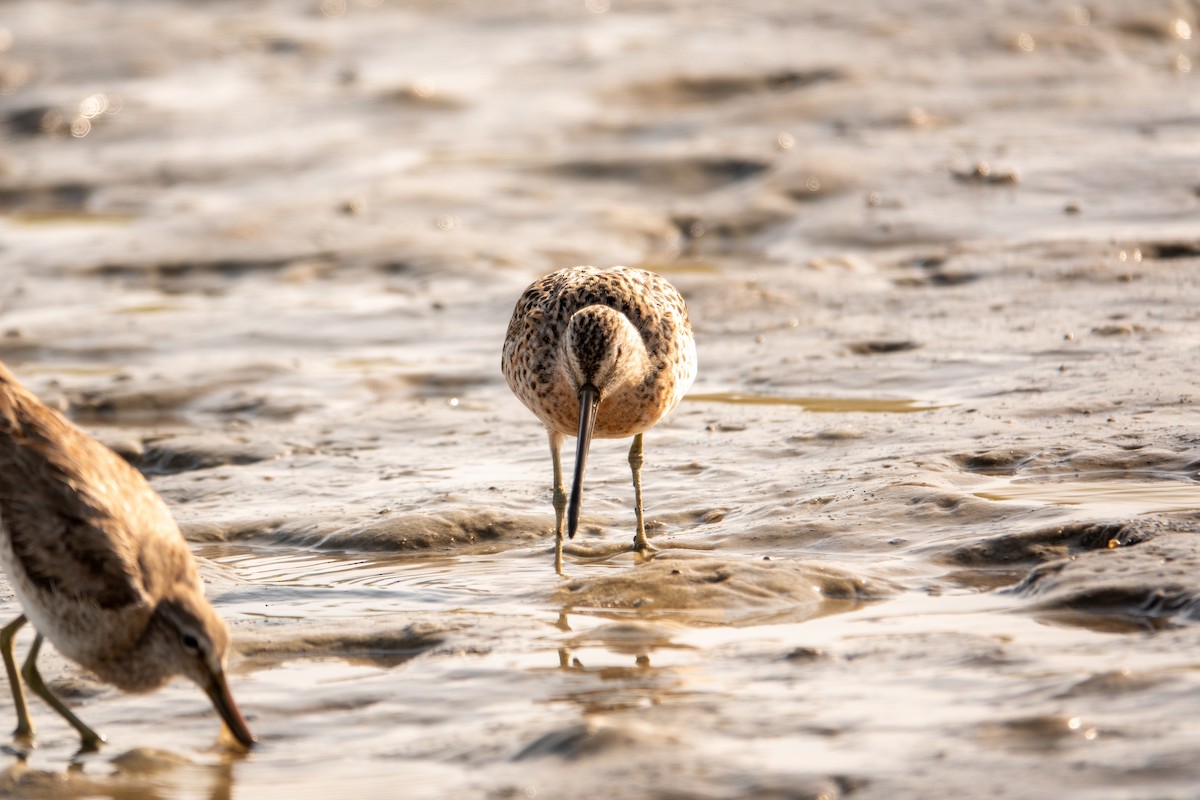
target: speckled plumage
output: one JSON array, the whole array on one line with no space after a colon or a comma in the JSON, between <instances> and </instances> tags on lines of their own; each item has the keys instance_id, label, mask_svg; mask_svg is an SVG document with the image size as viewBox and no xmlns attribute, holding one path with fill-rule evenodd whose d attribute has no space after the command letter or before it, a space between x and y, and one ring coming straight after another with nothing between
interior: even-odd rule
<instances>
[{"instance_id":1,"label":"speckled plumage","mask_svg":"<svg viewBox=\"0 0 1200 800\"><path fill-rule=\"evenodd\" d=\"M97 674L103 680L127 691L150 691L178 673L189 677L205 690L233 734L248 746L253 740L226 687L223 669L229 645L228 629L206 599L190 550L164 503L135 468L41 402L0 365L0 562L25 613L0 632L0 645L18 712L18 737L32 739L33 730L27 714L12 652L13 637L27 619L38 634L22 672L25 682L74 725L88 748L102 740L58 701L45 696L35 659L43 637L65 656Z\"/></svg>"},{"instance_id":2,"label":"speckled plumage","mask_svg":"<svg viewBox=\"0 0 1200 800\"><path fill-rule=\"evenodd\" d=\"M562 493L559 454L564 435L580 435L580 387L594 385L599 397L594 420L594 436L601 438L636 437L630 455L637 498L638 532L634 549L646 550L640 495L641 436L676 407L695 378L697 365L695 345L685 303L678 291L660 275L623 266L606 269L584 266L559 270L532 283L516 304L503 347L502 368L510 389L543 422L549 433L555 469L556 563L561 569ZM586 441L582 461L576 458L577 487L586 457ZM577 506L577 491L571 500Z\"/></svg>"}]
</instances>

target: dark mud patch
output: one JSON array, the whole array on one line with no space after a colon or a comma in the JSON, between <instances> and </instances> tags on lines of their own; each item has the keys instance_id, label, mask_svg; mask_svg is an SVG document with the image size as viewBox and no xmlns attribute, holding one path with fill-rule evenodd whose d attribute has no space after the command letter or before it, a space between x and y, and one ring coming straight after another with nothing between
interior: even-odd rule
<instances>
[{"instance_id":1,"label":"dark mud patch","mask_svg":"<svg viewBox=\"0 0 1200 800\"><path fill-rule=\"evenodd\" d=\"M1123 321L1121 322L1115 322L1096 326L1091 329L1092 333L1100 336L1115 337L1131 336L1137 334L1142 335L1154 332L1145 326L1137 323Z\"/></svg>"},{"instance_id":2,"label":"dark mud patch","mask_svg":"<svg viewBox=\"0 0 1200 800\"><path fill-rule=\"evenodd\" d=\"M987 746L1033 752L1041 752L1059 750L1074 742L1082 743L1096 737L1097 732L1092 726L1086 725L1078 718L1055 715L1032 715L985 723L975 728L975 733Z\"/></svg>"},{"instance_id":3,"label":"dark mud patch","mask_svg":"<svg viewBox=\"0 0 1200 800\"><path fill-rule=\"evenodd\" d=\"M1145 258L1161 260L1200 258L1200 240L1182 240L1178 241L1165 241L1144 243L1138 247Z\"/></svg>"},{"instance_id":4,"label":"dark mud patch","mask_svg":"<svg viewBox=\"0 0 1200 800\"><path fill-rule=\"evenodd\" d=\"M197 410L228 419L241 420L263 419L281 421L289 421L303 413L319 406L317 402L299 402L288 399L288 395L277 395L269 393L235 389L233 390L214 393L197 405Z\"/></svg>"},{"instance_id":5,"label":"dark mud patch","mask_svg":"<svg viewBox=\"0 0 1200 800\"><path fill-rule=\"evenodd\" d=\"M211 376L181 384L154 385L153 381L142 382L135 386L125 374L117 374L109 387L72 389L65 393L71 418L80 423L137 424L181 422L192 412L208 413L221 417L243 419L260 418L276 420L288 420L312 406L288 400L263 392L247 391L240 386L284 371L277 366L264 364L242 369L222 376Z\"/></svg>"},{"instance_id":6,"label":"dark mud patch","mask_svg":"<svg viewBox=\"0 0 1200 800\"><path fill-rule=\"evenodd\" d=\"M243 664L250 669L268 668L288 660L311 658L335 658L351 663L388 668L397 666L443 645L451 629L429 622L417 622L395 629L363 631L328 628L298 632L285 632L272 627L269 634L247 630L239 632L237 649L243 658Z\"/></svg>"},{"instance_id":7,"label":"dark mud patch","mask_svg":"<svg viewBox=\"0 0 1200 800\"><path fill-rule=\"evenodd\" d=\"M714 104L749 95L790 92L821 84L845 79L846 74L837 68L815 68L808 70L796 70L788 69L756 74L736 75L676 76L663 80L640 83L623 89L617 95L617 99L629 99L655 107L668 106Z\"/></svg>"},{"instance_id":8,"label":"dark mud patch","mask_svg":"<svg viewBox=\"0 0 1200 800\"><path fill-rule=\"evenodd\" d=\"M943 256L915 258L907 263L909 269L892 281L895 285L902 288L917 288L932 287L936 288L957 287L973 283L985 277L982 273L954 263Z\"/></svg>"},{"instance_id":9,"label":"dark mud patch","mask_svg":"<svg viewBox=\"0 0 1200 800\"><path fill-rule=\"evenodd\" d=\"M1012 565L1037 564L1083 552L1136 545L1151 539L1162 526L1158 522L1136 520L1127 522L1079 523L1046 528L1035 531L1002 535L988 538L959 547L947 554L945 560L957 565L972 567L1002 567Z\"/></svg>"},{"instance_id":10,"label":"dark mud patch","mask_svg":"<svg viewBox=\"0 0 1200 800\"><path fill-rule=\"evenodd\" d=\"M849 351L857 355L874 355L898 353L919 349L922 345L915 341L906 339L890 340L875 339L855 342L848 344Z\"/></svg>"},{"instance_id":11,"label":"dark mud patch","mask_svg":"<svg viewBox=\"0 0 1200 800\"><path fill-rule=\"evenodd\" d=\"M615 750L653 748L678 742L663 741L659 731L632 721L617 723L593 721L575 724L546 733L524 747L512 758L516 761L547 756L554 756L567 760L575 760L603 754Z\"/></svg>"},{"instance_id":12,"label":"dark mud patch","mask_svg":"<svg viewBox=\"0 0 1200 800\"><path fill-rule=\"evenodd\" d=\"M793 770L787 776L752 774L730 770L721 759L710 760L703 769L694 768L693 734L699 739L701 730L685 735L651 721L593 712L582 722L572 722L535 735L511 756L512 761L532 771L539 762L556 761L602 771L606 785L636 785L643 788L626 795L630 797L691 798L752 797L767 800L819 800L854 796L867 785L866 779L806 774ZM579 774L574 770L541 778L538 794L560 797L582 797L578 783L570 776ZM528 793L516 786L492 793L497 797L524 797Z\"/></svg>"},{"instance_id":13,"label":"dark mud patch","mask_svg":"<svg viewBox=\"0 0 1200 800\"><path fill-rule=\"evenodd\" d=\"M987 475L1008 476L1014 475L1027 463L1034 457L1034 453L1012 449L986 450L952 456L951 460L961 468L968 471Z\"/></svg>"},{"instance_id":14,"label":"dark mud patch","mask_svg":"<svg viewBox=\"0 0 1200 800\"><path fill-rule=\"evenodd\" d=\"M459 396L492 384L494 380L491 376L473 373L408 372L397 376L397 380L412 388L414 396L441 400L447 397Z\"/></svg>"},{"instance_id":15,"label":"dark mud patch","mask_svg":"<svg viewBox=\"0 0 1200 800\"><path fill-rule=\"evenodd\" d=\"M557 591L555 599L568 608L636 612L640 617L672 616L681 611L696 624L763 624L764 617L794 620L809 619L852 609L892 593L893 589L886 582L871 580L830 566L783 560L744 561L670 552L630 569L573 579Z\"/></svg>"},{"instance_id":16,"label":"dark mud patch","mask_svg":"<svg viewBox=\"0 0 1200 800\"><path fill-rule=\"evenodd\" d=\"M29 213L43 214L52 213L76 213L84 211L96 190L94 186L80 182L65 182L40 186L9 187L0 188L0 214ZM13 115L9 117L11 123Z\"/></svg>"},{"instance_id":17,"label":"dark mud patch","mask_svg":"<svg viewBox=\"0 0 1200 800\"><path fill-rule=\"evenodd\" d=\"M39 355L45 350L44 345L27 337L24 331L18 328L9 328L0 332L0 361L14 365L19 365L24 362L38 360Z\"/></svg>"},{"instance_id":18,"label":"dark mud patch","mask_svg":"<svg viewBox=\"0 0 1200 800\"><path fill-rule=\"evenodd\" d=\"M1009 168L998 169L985 161L980 161L970 167L955 169L950 172L953 179L961 183L985 186L1015 186L1020 183L1019 173L1015 169Z\"/></svg>"},{"instance_id":19,"label":"dark mud patch","mask_svg":"<svg viewBox=\"0 0 1200 800\"><path fill-rule=\"evenodd\" d=\"M1177 479L1184 476L1200 479L1200 442L1189 436L1153 440L1141 436L1119 435L1103 441L1082 440L1069 446L1059 446L1031 452L1020 466L1023 473L1032 476L1047 476L1059 478L1102 477L1160 477Z\"/></svg>"},{"instance_id":20,"label":"dark mud patch","mask_svg":"<svg viewBox=\"0 0 1200 800\"><path fill-rule=\"evenodd\" d=\"M851 163L841 163L836 159L831 163L826 163L814 158L802 164L788 166L786 162L782 162L769 181L769 187L792 201L806 205L845 194L861 185L864 179L864 170Z\"/></svg>"},{"instance_id":21,"label":"dark mud patch","mask_svg":"<svg viewBox=\"0 0 1200 800\"><path fill-rule=\"evenodd\" d=\"M1022 662L1022 658L1016 654L1004 637L969 631L943 631L910 633L882 636L854 643L851 647L836 656L836 664L871 663L891 669L901 664L917 665L921 668L941 669L948 665L957 665L986 670Z\"/></svg>"},{"instance_id":22,"label":"dark mud patch","mask_svg":"<svg viewBox=\"0 0 1200 800\"><path fill-rule=\"evenodd\" d=\"M66 363L55 371L59 374L69 374L81 364L98 365L91 372L96 372L110 369L107 365L114 362L135 361L145 356L151 348L147 346L105 346L89 347L52 345L43 340L26 335L22 330L10 328L4 331L0 340L0 358L16 371L28 373L28 366L35 365L44 373L50 364L57 362ZM111 372L119 374L119 367L111 367Z\"/></svg>"},{"instance_id":23,"label":"dark mud patch","mask_svg":"<svg viewBox=\"0 0 1200 800\"><path fill-rule=\"evenodd\" d=\"M232 440L212 434L196 434L148 439L140 443L128 442L114 442L109 445L120 455L146 475L169 475L229 465L245 465L278 458L291 452L291 448L272 442L253 442L242 436Z\"/></svg>"},{"instance_id":24,"label":"dark mud patch","mask_svg":"<svg viewBox=\"0 0 1200 800\"><path fill-rule=\"evenodd\" d=\"M632 798L695 798L699 800L733 797L752 797L767 800L832 800L855 795L869 784L864 778L814 775L792 770L785 776L733 770L720 758L710 759L699 770L695 765L695 745L692 735L683 736L666 727L649 722L597 713L580 722L572 722L544 732L530 734L529 740L512 755L513 764L531 773L555 762L570 765L568 769L546 773L538 772L538 794L562 798L588 796L596 792L581 791L578 769L598 770L605 784L639 787L620 794ZM490 794L498 798L523 797L530 793L520 784L499 787ZM694 734L698 741L702 731L696 730Z\"/></svg>"},{"instance_id":25,"label":"dark mud patch","mask_svg":"<svg viewBox=\"0 0 1200 800\"><path fill-rule=\"evenodd\" d=\"M307 252L268 256L231 256L208 259L139 262L135 261L109 262L79 270L79 276L121 281L130 288L151 288L169 295L197 294L218 295L232 292L238 279L261 275L279 276L291 272L319 277L338 268L343 262L338 258L325 252Z\"/></svg>"},{"instance_id":26,"label":"dark mud patch","mask_svg":"<svg viewBox=\"0 0 1200 800\"><path fill-rule=\"evenodd\" d=\"M1081 443L1081 447L1058 447L1037 451L1010 449L984 450L951 456L951 461L964 470L975 473L999 476L1021 475L1060 478L1149 477L1178 478L1185 475L1200 480L1200 451L1195 442L1181 440L1175 448L1156 446L1144 440L1134 439L1119 439L1100 445Z\"/></svg>"},{"instance_id":27,"label":"dark mud patch","mask_svg":"<svg viewBox=\"0 0 1200 800\"><path fill-rule=\"evenodd\" d=\"M753 206L724 211L713 211L703 215L689 214L674 215L670 221L678 232L680 241L680 255L687 258L748 251L753 251L762 236L788 223L793 219L793 215L765 206Z\"/></svg>"},{"instance_id":28,"label":"dark mud patch","mask_svg":"<svg viewBox=\"0 0 1200 800\"><path fill-rule=\"evenodd\" d=\"M649 159L591 159L570 161L550 166L546 170L550 175L574 180L591 181L608 181L634 184L667 192L705 192L755 177L769 168L769 162L733 157L698 157L670 159L663 158Z\"/></svg>"},{"instance_id":29,"label":"dark mud patch","mask_svg":"<svg viewBox=\"0 0 1200 800\"><path fill-rule=\"evenodd\" d=\"M1069 559L1079 554L1097 550L1106 550L1137 545L1151 539L1162 525L1148 520L1127 521L1071 524L988 537L956 548L942 556L941 560L954 566L957 570L949 577L957 583L980 589L991 589L1014 585L1027 577L1031 568L1050 562Z\"/></svg>"},{"instance_id":30,"label":"dark mud patch","mask_svg":"<svg viewBox=\"0 0 1200 800\"><path fill-rule=\"evenodd\" d=\"M1075 683L1055 696L1062 699L1083 698L1110 698L1122 695L1140 693L1160 685L1169 680L1168 676L1140 673L1125 669L1097 673Z\"/></svg>"},{"instance_id":31,"label":"dark mud patch","mask_svg":"<svg viewBox=\"0 0 1200 800\"><path fill-rule=\"evenodd\" d=\"M406 111L433 112L459 111L469 106L465 100L441 92L432 84L419 82L413 85L388 90L380 93L380 99L389 106Z\"/></svg>"},{"instance_id":32,"label":"dark mud patch","mask_svg":"<svg viewBox=\"0 0 1200 800\"><path fill-rule=\"evenodd\" d=\"M62 109L48 105L36 105L9 112L4 115L4 122L10 134L17 136L32 137L64 134L69 132L68 120Z\"/></svg>"},{"instance_id":33,"label":"dark mud patch","mask_svg":"<svg viewBox=\"0 0 1200 800\"><path fill-rule=\"evenodd\" d=\"M190 386L175 386L171 387L145 388L86 389L67 392L70 417L79 422L112 422L118 419L126 421L149 420L159 421L178 417L186 407L197 399L198 389Z\"/></svg>"},{"instance_id":34,"label":"dark mud patch","mask_svg":"<svg viewBox=\"0 0 1200 800\"><path fill-rule=\"evenodd\" d=\"M1159 536L1134 548L1104 548L1036 566L1011 592L1031 601L1031 611L1048 620L1106 630L1137 630L1200 620L1200 536L1200 519L1194 516L1179 525L1187 529Z\"/></svg>"},{"instance_id":35,"label":"dark mud patch","mask_svg":"<svg viewBox=\"0 0 1200 800\"><path fill-rule=\"evenodd\" d=\"M257 259L222 258L210 260L193 260L189 261L137 263L131 262L107 263L91 268L87 272L103 278L143 278L149 276L157 278L181 278L197 274L213 274L223 278L235 278L254 272L272 272L288 266L294 260L289 258L265 258Z\"/></svg>"},{"instance_id":36,"label":"dark mud patch","mask_svg":"<svg viewBox=\"0 0 1200 800\"><path fill-rule=\"evenodd\" d=\"M548 538L544 515L518 517L477 510L460 510L436 514L381 512L351 521L339 520L312 522L297 520L271 520L231 524L227 526L206 525L192 526L186 530L191 541L213 541L243 542L308 548L325 551L372 553L445 551L453 549L456 555L473 555L494 553Z\"/></svg>"}]
</instances>

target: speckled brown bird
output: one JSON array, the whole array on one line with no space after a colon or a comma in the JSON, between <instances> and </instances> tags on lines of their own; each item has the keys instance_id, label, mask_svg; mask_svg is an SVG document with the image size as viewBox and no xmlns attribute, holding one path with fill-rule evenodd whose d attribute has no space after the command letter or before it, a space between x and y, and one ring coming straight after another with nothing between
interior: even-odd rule
<instances>
[{"instance_id":1,"label":"speckled brown bird","mask_svg":"<svg viewBox=\"0 0 1200 800\"><path fill-rule=\"evenodd\" d=\"M94 750L105 740L72 713L44 682L35 664L44 639L63 655L94 673L102 680L128 692L150 691L177 674L188 677L205 691L233 738L248 748L255 741L228 688L224 671L230 642L227 626L207 601L189 547L163 501L135 468L34 397L0 364L0 563L24 613L0 631L0 646L17 713L16 740L32 746L35 731L26 707L22 681L78 731L84 750ZM36 634L23 668L18 672L13 651L15 634L28 620Z\"/></svg>"},{"instance_id":2,"label":"speckled brown bird","mask_svg":"<svg viewBox=\"0 0 1200 800\"><path fill-rule=\"evenodd\" d=\"M644 555L651 550L645 532L640 474L643 461L643 433L671 413L694 381L697 369L696 349L684 299L670 283L654 273L620 266L607 269L584 266L559 270L532 283L519 299L508 328L502 356L502 369L511 390L546 425L553 462L553 503L556 514L555 568L562 573L563 522L566 515L568 537L575 536L582 502L582 485L591 439L634 437L629 456L635 495L636 531L633 550ZM578 436L573 483L569 502L563 486L560 449L566 435Z\"/></svg>"}]
</instances>

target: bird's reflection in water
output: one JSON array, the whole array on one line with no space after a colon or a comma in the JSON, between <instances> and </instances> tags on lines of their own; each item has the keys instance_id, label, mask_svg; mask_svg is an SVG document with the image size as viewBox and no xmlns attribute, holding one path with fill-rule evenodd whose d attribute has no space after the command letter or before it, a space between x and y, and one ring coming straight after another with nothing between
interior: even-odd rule
<instances>
[{"instance_id":1,"label":"bird's reflection in water","mask_svg":"<svg viewBox=\"0 0 1200 800\"><path fill-rule=\"evenodd\" d=\"M27 754L6 745L2 751L15 758L0 771L0 797L57 798L86 797L103 797L115 800L165 800L183 795L205 797L209 800L229 800L233 795L235 768L242 755L223 751L216 763L197 763L172 751L149 748L137 748L108 759L96 758L93 753L79 753L59 771L28 766Z\"/></svg>"},{"instance_id":2,"label":"bird's reflection in water","mask_svg":"<svg viewBox=\"0 0 1200 800\"><path fill-rule=\"evenodd\" d=\"M586 667L578 657L572 657L570 648L562 647L558 649L559 661L559 668L567 670L576 670L587 671ZM650 656L646 653L635 654L635 667L639 669L648 669L651 665ZM619 674L611 674L615 670L619 673L621 669L609 667L598 671L601 678L610 678L623 677Z\"/></svg>"},{"instance_id":3,"label":"bird's reflection in water","mask_svg":"<svg viewBox=\"0 0 1200 800\"><path fill-rule=\"evenodd\" d=\"M641 621L627 620L601 625L578 634L557 647L557 668L584 680L568 682L566 691L551 698L556 701L568 701L578 705L586 712L599 712L653 706L688 694L689 671L676 655L692 651L691 647L672 642L670 627ZM555 627L566 632L572 632L568 619L568 610L559 614Z\"/></svg>"}]
</instances>

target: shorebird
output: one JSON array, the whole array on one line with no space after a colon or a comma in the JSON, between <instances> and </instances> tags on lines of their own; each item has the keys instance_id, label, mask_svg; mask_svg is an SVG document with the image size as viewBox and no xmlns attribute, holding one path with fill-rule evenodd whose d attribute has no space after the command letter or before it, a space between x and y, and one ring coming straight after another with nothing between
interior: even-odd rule
<instances>
[{"instance_id":1,"label":"shorebird","mask_svg":"<svg viewBox=\"0 0 1200 800\"><path fill-rule=\"evenodd\" d=\"M123 691L150 691L176 675L184 675L202 687L233 737L246 748L255 741L228 688L224 670L229 646L229 630L206 599L191 553L167 507L136 469L36 398L0 364L0 563L24 612L0 631L0 647L13 696L17 719L16 740L32 746L35 731L26 706L21 680L78 731L84 750L95 750L105 740L78 718L45 684L35 664L44 639L62 654ZM13 654L14 636L28 620L36 634L20 673Z\"/></svg>"},{"instance_id":2,"label":"shorebird","mask_svg":"<svg viewBox=\"0 0 1200 800\"><path fill-rule=\"evenodd\" d=\"M691 385L697 372L696 348L684 300L673 286L655 273L623 267L605 269L583 266L560 270L531 283L517 303L507 331L502 357L502 371L511 390L542 421L548 433L553 467L553 505L556 513L555 568L562 575L564 515L569 538L574 538L580 516L583 481L591 438L634 438L628 456L634 487L636 523L633 551L643 555L653 550L646 539L642 498L643 433L673 410ZM567 435L578 436L570 502L563 488L561 447Z\"/></svg>"}]
</instances>

